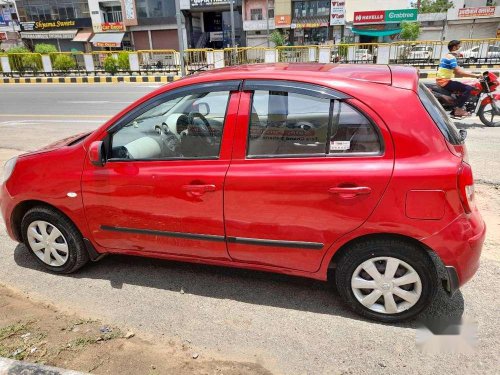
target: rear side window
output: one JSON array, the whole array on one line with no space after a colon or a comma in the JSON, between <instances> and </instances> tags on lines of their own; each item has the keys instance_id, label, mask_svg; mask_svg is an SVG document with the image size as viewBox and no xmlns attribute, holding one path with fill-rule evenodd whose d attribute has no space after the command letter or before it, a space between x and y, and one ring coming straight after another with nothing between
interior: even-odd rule
<instances>
[{"instance_id":1,"label":"rear side window","mask_svg":"<svg viewBox=\"0 0 500 375\"><path fill-rule=\"evenodd\" d=\"M249 129L247 156L254 157L331 156L368 154L375 155L380 154L382 148L379 133L373 124L362 114L348 104L338 100L314 97L294 92L278 91L256 90L253 95Z\"/></svg>"},{"instance_id":2,"label":"rear side window","mask_svg":"<svg viewBox=\"0 0 500 375\"><path fill-rule=\"evenodd\" d=\"M429 90L423 83L419 83L419 97L423 105L438 127L441 132L450 144L457 145L464 143L461 139L458 131L453 122L436 99Z\"/></svg>"}]
</instances>

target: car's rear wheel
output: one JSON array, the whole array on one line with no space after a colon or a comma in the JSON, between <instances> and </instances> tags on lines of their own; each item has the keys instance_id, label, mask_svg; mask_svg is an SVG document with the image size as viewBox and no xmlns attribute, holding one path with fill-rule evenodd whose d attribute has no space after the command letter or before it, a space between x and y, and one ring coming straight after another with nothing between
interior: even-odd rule
<instances>
[{"instance_id":1,"label":"car's rear wheel","mask_svg":"<svg viewBox=\"0 0 500 375\"><path fill-rule=\"evenodd\" d=\"M335 282L340 295L351 308L358 313L368 318L385 322L398 322L413 318L429 305L436 293L438 276L434 264L430 258L422 249L408 242L397 239L393 240L382 240L376 239L356 244L347 250L339 261L335 273Z\"/></svg>"},{"instance_id":2,"label":"car's rear wheel","mask_svg":"<svg viewBox=\"0 0 500 375\"><path fill-rule=\"evenodd\" d=\"M45 207L34 207L27 212L22 219L21 226L23 241L37 261L47 269L56 273L70 273L76 271L87 263L89 259L81 234L75 226L69 219L53 208Z\"/></svg>"}]
</instances>

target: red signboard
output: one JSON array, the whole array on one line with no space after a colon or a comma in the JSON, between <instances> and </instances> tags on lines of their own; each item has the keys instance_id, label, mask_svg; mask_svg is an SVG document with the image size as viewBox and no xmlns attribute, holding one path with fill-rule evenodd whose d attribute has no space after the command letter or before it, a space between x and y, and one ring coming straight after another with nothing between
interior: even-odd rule
<instances>
[{"instance_id":1,"label":"red signboard","mask_svg":"<svg viewBox=\"0 0 500 375\"><path fill-rule=\"evenodd\" d=\"M463 8L459 9L458 16L459 18L478 17L482 17L493 16L495 13L495 6L486 6L488 7L468 8Z\"/></svg>"},{"instance_id":2,"label":"red signboard","mask_svg":"<svg viewBox=\"0 0 500 375\"><path fill-rule=\"evenodd\" d=\"M106 22L101 24L101 29L103 32L108 31L124 31L125 29L125 27L123 23L121 22L115 22L109 23L111 22Z\"/></svg>"},{"instance_id":3,"label":"red signboard","mask_svg":"<svg viewBox=\"0 0 500 375\"><path fill-rule=\"evenodd\" d=\"M359 24L380 23L384 23L385 17L385 11L381 10L383 11L370 11L358 12L354 12L354 15L353 24Z\"/></svg>"}]
</instances>

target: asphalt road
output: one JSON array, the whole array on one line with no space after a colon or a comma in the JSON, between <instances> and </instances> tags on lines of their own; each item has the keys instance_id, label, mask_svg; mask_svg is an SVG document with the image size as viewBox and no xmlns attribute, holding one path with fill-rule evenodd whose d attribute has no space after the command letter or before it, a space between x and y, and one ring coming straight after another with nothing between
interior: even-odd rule
<instances>
[{"instance_id":1,"label":"asphalt road","mask_svg":"<svg viewBox=\"0 0 500 375\"><path fill-rule=\"evenodd\" d=\"M338 296L326 285L320 282L258 272L120 256L109 257L70 276L58 276L43 272L24 247L11 241L0 222L0 282L29 294L32 298L54 304L59 308L131 328L154 340L186 345L204 356L257 362L275 373L298 374L429 374L433 373L462 374L493 374L499 372L498 361L499 341L498 314L500 307L497 290L500 265L497 258L487 254L476 277L451 299L441 291L426 316L463 316L477 328L478 339L473 353L422 353L416 346L416 323L385 325L362 320L343 306ZM94 128L133 100L154 89L148 85L108 85L0 85L0 160L22 151L34 149L64 136ZM500 151L497 145L500 129L483 128L476 119L469 119L459 124L469 131L468 145L476 179L498 182ZM490 252L498 251L498 242L489 242Z\"/></svg>"}]
</instances>

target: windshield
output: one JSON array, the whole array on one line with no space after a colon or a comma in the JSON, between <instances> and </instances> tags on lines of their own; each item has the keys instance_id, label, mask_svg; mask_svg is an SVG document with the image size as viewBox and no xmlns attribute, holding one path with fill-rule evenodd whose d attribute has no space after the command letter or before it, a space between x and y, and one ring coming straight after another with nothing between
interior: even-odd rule
<instances>
[{"instance_id":1,"label":"windshield","mask_svg":"<svg viewBox=\"0 0 500 375\"><path fill-rule=\"evenodd\" d=\"M423 83L419 83L419 97L421 101L425 108L449 143L455 145L459 145L463 143L460 136L458 131L453 122L436 99L429 90Z\"/></svg>"}]
</instances>

